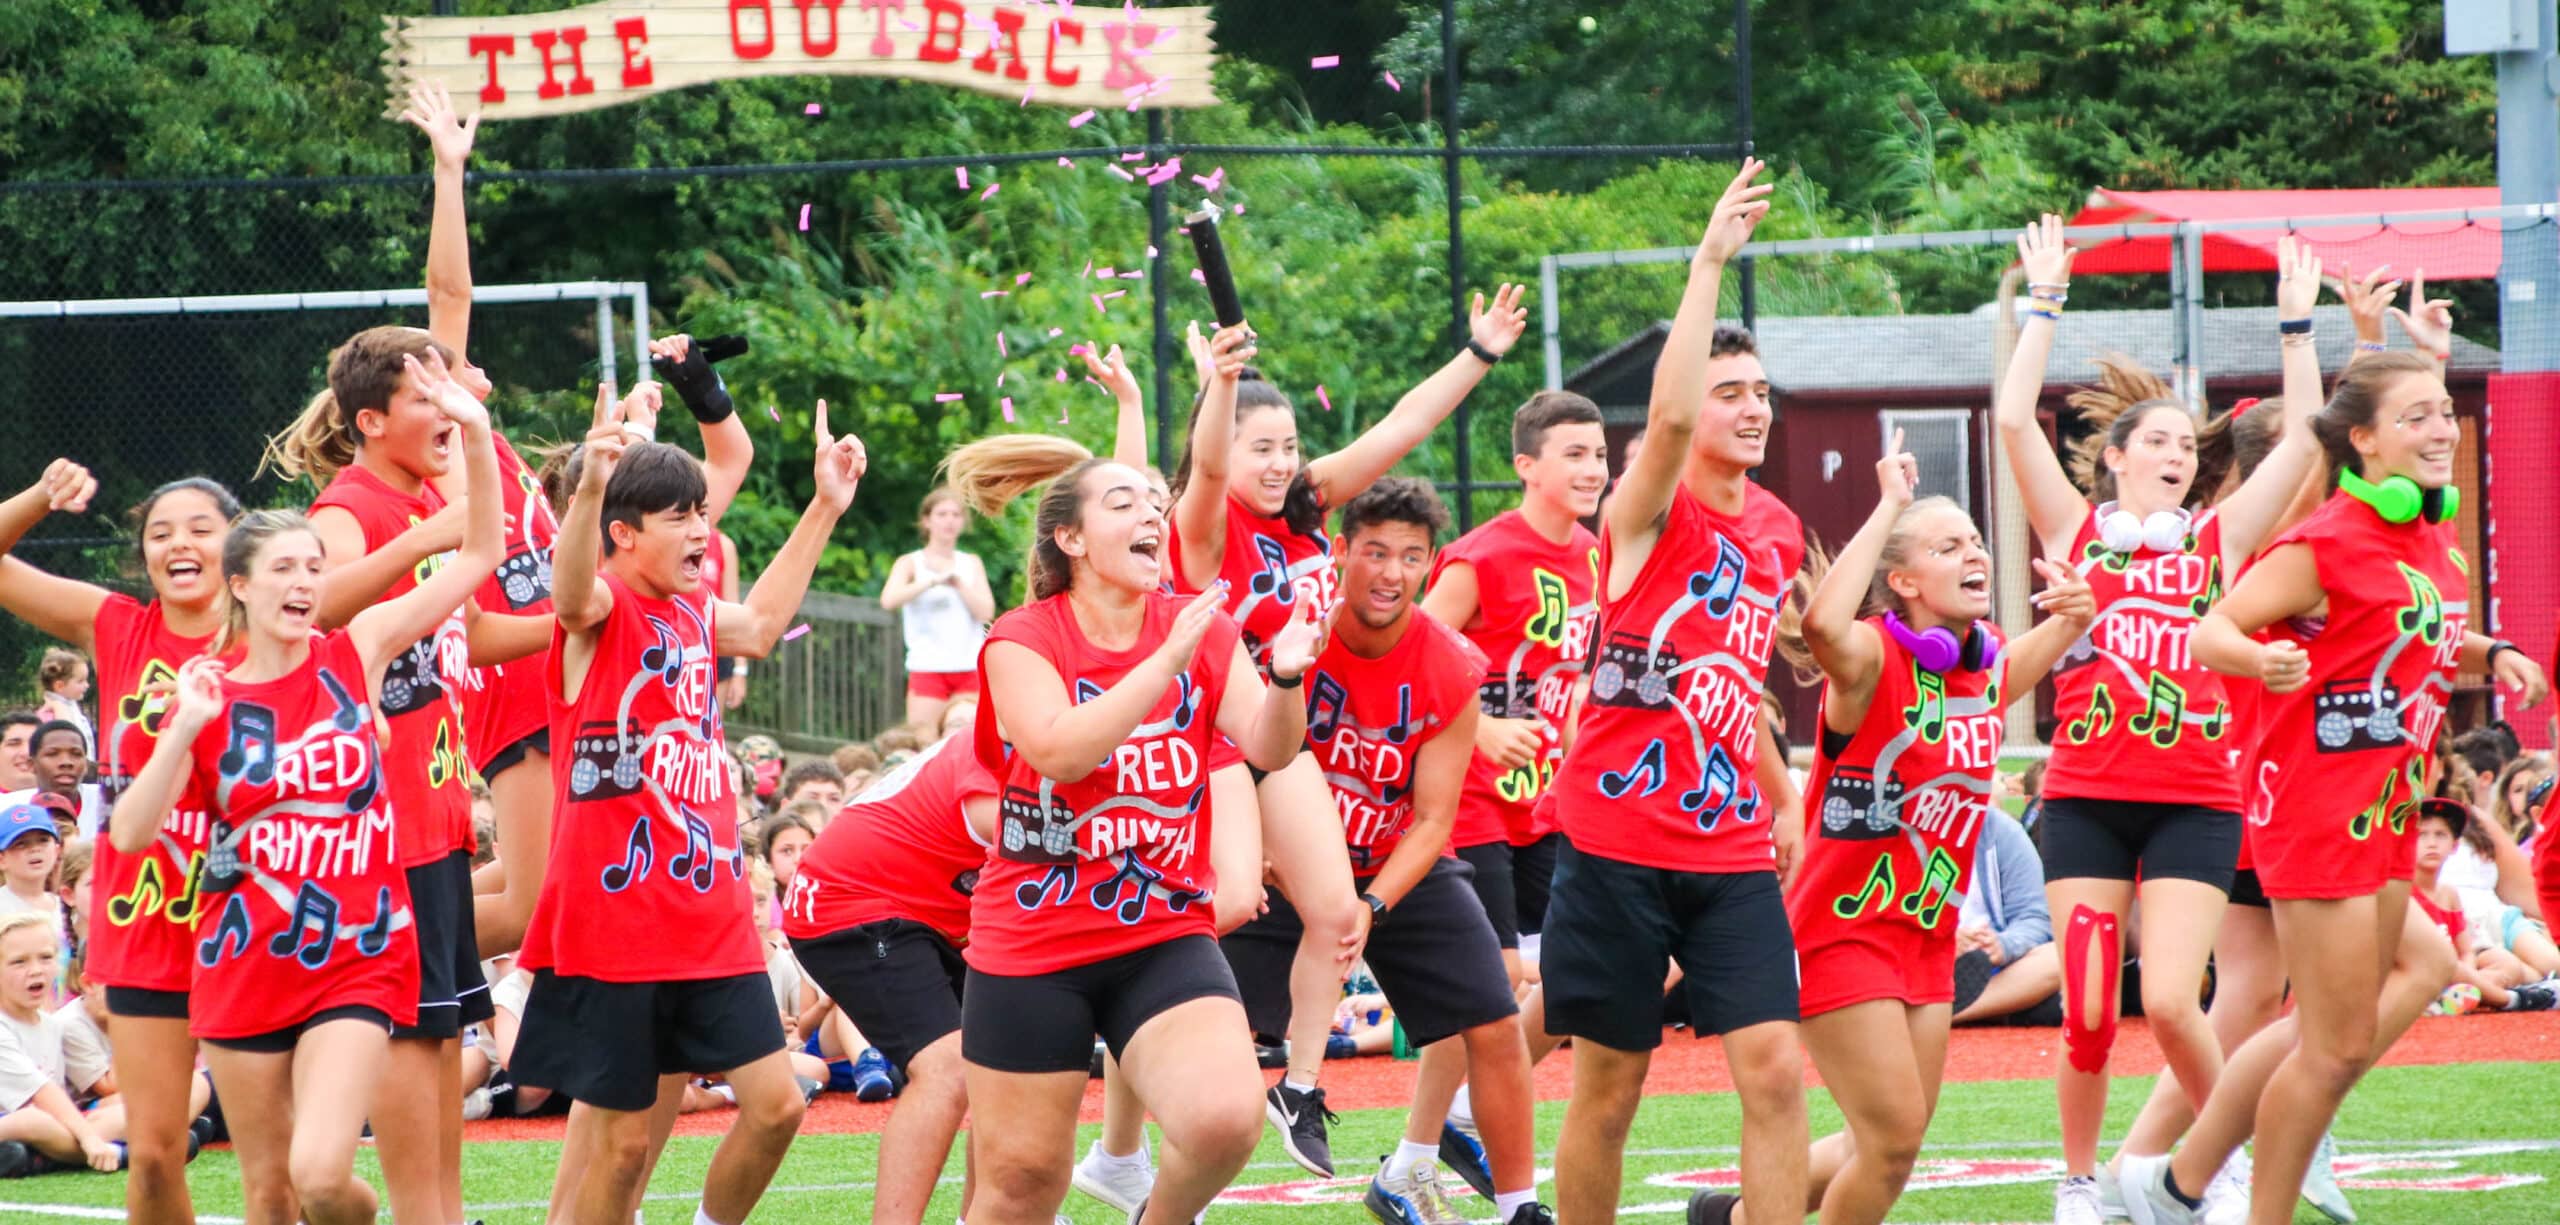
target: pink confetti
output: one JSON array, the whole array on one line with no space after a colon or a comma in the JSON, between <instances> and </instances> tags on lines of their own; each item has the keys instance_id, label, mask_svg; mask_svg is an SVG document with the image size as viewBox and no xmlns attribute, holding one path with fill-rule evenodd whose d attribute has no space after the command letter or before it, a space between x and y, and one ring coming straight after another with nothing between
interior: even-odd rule
<instances>
[{"instance_id":1,"label":"pink confetti","mask_svg":"<svg viewBox=\"0 0 2560 1225\"><path fill-rule=\"evenodd\" d=\"M1340 59L1338 55L1315 56L1311 61L1311 69L1320 70L1331 69L1339 66Z\"/></svg>"},{"instance_id":2,"label":"pink confetti","mask_svg":"<svg viewBox=\"0 0 2560 1225\"><path fill-rule=\"evenodd\" d=\"M1148 175L1148 182L1152 185L1167 182L1181 173L1181 158L1175 157L1158 167Z\"/></svg>"},{"instance_id":3,"label":"pink confetti","mask_svg":"<svg viewBox=\"0 0 2560 1225\"><path fill-rule=\"evenodd\" d=\"M1091 109L1087 109L1069 119L1068 125L1071 129L1080 128L1095 118L1096 112Z\"/></svg>"},{"instance_id":4,"label":"pink confetti","mask_svg":"<svg viewBox=\"0 0 2560 1225\"><path fill-rule=\"evenodd\" d=\"M812 628L807 622L801 622L782 634L782 641L789 642L808 635Z\"/></svg>"},{"instance_id":5,"label":"pink confetti","mask_svg":"<svg viewBox=\"0 0 2560 1225\"><path fill-rule=\"evenodd\" d=\"M1320 403L1328 412L1332 411L1329 395L1323 385L1319 384L1316 389Z\"/></svg>"},{"instance_id":6,"label":"pink confetti","mask_svg":"<svg viewBox=\"0 0 2560 1225\"><path fill-rule=\"evenodd\" d=\"M1101 299L1107 300L1119 298L1125 296L1128 291L1124 290L1115 290L1108 293L1100 295Z\"/></svg>"},{"instance_id":7,"label":"pink confetti","mask_svg":"<svg viewBox=\"0 0 2560 1225\"><path fill-rule=\"evenodd\" d=\"M1068 382L1068 372L1062 367L1056 370L1056 381L1062 384Z\"/></svg>"},{"instance_id":8,"label":"pink confetti","mask_svg":"<svg viewBox=\"0 0 2560 1225\"><path fill-rule=\"evenodd\" d=\"M1194 280L1205 285L1206 281L1204 271L1195 267L1190 274Z\"/></svg>"},{"instance_id":9,"label":"pink confetti","mask_svg":"<svg viewBox=\"0 0 2560 1225\"><path fill-rule=\"evenodd\" d=\"M1027 285L1033 278L1034 273L1028 272L1024 272L1017 275L1014 282L1017 287Z\"/></svg>"},{"instance_id":10,"label":"pink confetti","mask_svg":"<svg viewBox=\"0 0 2560 1225\"><path fill-rule=\"evenodd\" d=\"M970 189L969 178L965 166L954 166L959 190L965 191Z\"/></svg>"},{"instance_id":11,"label":"pink confetti","mask_svg":"<svg viewBox=\"0 0 2560 1225\"><path fill-rule=\"evenodd\" d=\"M1159 251L1155 246L1149 245L1146 249L1146 257L1152 260L1159 257Z\"/></svg>"},{"instance_id":12,"label":"pink confetti","mask_svg":"<svg viewBox=\"0 0 2560 1225\"><path fill-rule=\"evenodd\" d=\"M1089 258L1083 270L1080 274L1080 279L1084 277L1090 276L1093 270L1093 261Z\"/></svg>"},{"instance_id":13,"label":"pink confetti","mask_svg":"<svg viewBox=\"0 0 2560 1225\"><path fill-rule=\"evenodd\" d=\"M1211 175L1206 176L1196 175L1191 176L1192 180L1206 191L1214 193L1220 189L1223 184L1224 172L1221 166Z\"/></svg>"},{"instance_id":14,"label":"pink confetti","mask_svg":"<svg viewBox=\"0 0 2560 1225\"><path fill-rule=\"evenodd\" d=\"M1085 354L1092 351L1090 346L1086 344L1081 343L1071 346L1069 352L1070 356L1076 356Z\"/></svg>"},{"instance_id":15,"label":"pink confetti","mask_svg":"<svg viewBox=\"0 0 2560 1225\"><path fill-rule=\"evenodd\" d=\"M806 105L804 113L810 116L817 116L823 113L822 105L816 102L811 102Z\"/></svg>"},{"instance_id":16,"label":"pink confetti","mask_svg":"<svg viewBox=\"0 0 2560 1225\"><path fill-rule=\"evenodd\" d=\"M1401 85L1392 72L1383 72L1382 75L1386 84L1393 90L1397 92L1401 92Z\"/></svg>"},{"instance_id":17,"label":"pink confetti","mask_svg":"<svg viewBox=\"0 0 2560 1225\"><path fill-rule=\"evenodd\" d=\"M996 383L997 388L1001 388L1010 372L1004 371L999 373Z\"/></svg>"},{"instance_id":18,"label":"pink confetti","mask_svg":"<svg viewBox=\"0 0 2560 1225\"><path fill-rule=\"evenodd\" d=\"M1005 397L1000 401L1004 419L1008 424L1015 421L1013 401L1011 397Z\"/></svg>"},{"instance_id":19,"label":"pink confetti","mask_svg":"<svg viewBox=\"0 0 2560 1225\"><path fill-rule=\"evenodd\" d=\"M951 393L945 392L936 394L934 398L937 403L943 403L960 401L965 398L964 393Z\"/></svg>"},{"instance_id":20,"label":"pink confetti","mask_svg":"<svg viewBox=\"0 0 2560 1225\"><path fill-rule=\"evenodd\" d=\"M1073 168L1075 163L1069 158L1062 155L1057 161L1061 167Z\"/></svg>"},{"instance_id":21,"label":"pink confetti","mask_svg":"<svg viewBox=\"0 0 2560 1225\"><path fill-rule=\"evenodd\" d=\"M897 23L904 29L912 32L921 30L921 27L916 24L911 20L902 16L897 19Z\"/></svg>"},{"instance_id":22,"label":"pink confetti","mask_svg":"<svg viewBox=\"0 0 2560 1225\"><path fill-rule=\"evenodd\" d=\"M995 338L996 345L1001 356L1009 357L1009 352L1004 334L1000 331Z\"/></svg>"},{"instance_id":23,"label":"pink confetti","mask_svg":"<svg viewBox=\"0 0 2560 1225\"><path fill-rule=\"evenodd\" d=\"M1063 328L1053 327L1048 332L1048 337L1055 338L1063 334Z\"/></svg>"},{"instance_id":24,"label":"pink confetti","mask_svg":"<svg viewBox=\"0 0 2560 1225\"><path fill-rule=\"evenodd\" d=\"M1062 408L1061 416L1057 424L1063 425L1069 423L1068 409Z\"/></svg>"},{"instance_id":25,"label":"pink confetti","mask_svg":"<svg viewBox=\"0 0 2560 1225\"><path fill-rule=\"evenodd\" d=\"M1135 182L1136 176L1120 166L1114 164L1105 166L1110 172L1126 181Z\"/></svg>"},{"instance_id":26,"label":"pink confetti","mask_svg":"<svg viewBox=\"0 0 2560 1225\"><path fill-rule=\"evenodd\" d=\"M998 297L1009 296L1009 290L990 290L988 291L982 291L981 296L982 300Z\"/></svg>"},{"instance_id":27,"label":"pink confetti","mask_svg":"<svg viewBox=\"0 0 2560 1225\"><path fill-rule=\"evenodd\" d=\"M1001 183L991 183L979 197L981 202L988 200L1000 190Z\"/></svg>"},{"instance_id":28,"label":"pink confetti","mask_svg":"<svg viewBox=\"0 0 2560 1225\"><path fill-rule=\"evenodd\" d=\"M803 232L807 232L809 228L812 204L804 203L801 207L798 219L798 229Z\"/></svg>"},{"instance_id":29,"label":"pink confetti","mask_svg":"<svg viewBox=\"0 0 2560 1225\"><path fill-rule=\"evenodd\" d=\"M1112 279L1116 274L1115 268L1111 266L1104 266L1092 274L1099 279Z\"/></svg>"},{"instance_id":30,"label":"pink confetti","mask_svg":"<svg viewBox=\"0 0 2560 1225\"><path fill-rule=\"evenodd\" d=\"M768 413L770 418L778 424L781 420L780 416L776 407L768 404Z\"/></svg>"},{"instance_id":31,"label":"pink confetti","mask_svg":"<svg viewBox=\"0 0 2560 1225\"><path fill-rule=\"evenodd\" d=\"M1143 160L1146 155L1144 150L1124 153L1119 160L1122 162L1130 162Z\"/></svg>"},{"instance_id":32,"label":"pink confetti","mask_svg":"<svg viewBox=\"0 0 2560 1225\"><path fill-rule=\"evenodd\" d=\"M1107 309L1104 297L1100 295L1091 295L1091 300L1098 313L1107 313Z\"/></svg>"},{"instance_id":33,"label":"pink confetti","mask_svg":"<svg viewBox=\"0 0 2560 1225\"><path fill-rule=\"evenodd\" d=\"M1143 271L1139 270L1130 270L1121 274L1121 279L1140 279L1145 275Z\"/></svg>"},{"instance_id":34,"label":"pink confetti","mask_svg":"<svg viewBox=\"0 0 2560 1225\"><path fill-rule=\"evenodd\" d=\"M1033 96L1035 86L1026 86L1025 92L1018 103L1018 107L1026 107Z\"/></svg>"},{"instance_id":35,"label":"pink confetti","mask_svg":"<svg viewBox=\"0 0 2560 1225\"><path fill-rule=\"evenodd\" d=\"M1233 206L1231 211L1233 215L1241 216L1246 212L1246 206L1242 203L1238 203Z\"/></svg>"}]
</instances>

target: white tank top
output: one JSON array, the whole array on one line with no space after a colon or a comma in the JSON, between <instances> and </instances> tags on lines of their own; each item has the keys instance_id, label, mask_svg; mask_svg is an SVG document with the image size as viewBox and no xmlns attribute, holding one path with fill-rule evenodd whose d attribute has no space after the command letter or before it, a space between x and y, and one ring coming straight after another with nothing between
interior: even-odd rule
<instances>
[{"instance_id":1,"label":"white tank top","mask_svg":"<svg viewBox=\"0 0 2560 1225\"><path fill-rule=\"evenodd\" d=\"M986 627L972 615L959 591L951 585L935 584L899 608L907 652L906 667L910 673L927 672L939 673L975 671ZM920 579L933 572L920 553L913 563Z\"/></svg>"}]
</instances>

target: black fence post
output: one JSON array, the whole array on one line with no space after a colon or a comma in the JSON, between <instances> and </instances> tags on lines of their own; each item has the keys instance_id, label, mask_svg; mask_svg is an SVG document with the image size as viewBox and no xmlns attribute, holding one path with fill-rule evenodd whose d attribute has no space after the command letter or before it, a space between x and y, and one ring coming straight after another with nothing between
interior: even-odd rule
<instances>
[{"instance_id":1,"label":"black fence post","mask_svg":"<svg viewBox=\"0 0 2560 1225\"><path fill-rule=\"evenodd\" d=\"M1463 344L1468 337L1468 305L1463 248L1460 143L1460 74L1456 35L1456 0L1441 0L1441 33L1443 45L1444 188L1447 206L1447 253L1451 311L1451 347ZM1473 485L1470 404L1463 399L1455 410L1456 435L1454 457L1457 478L1463 490ZM1473 527L1472 492L1462 492L1457 500L1457 529L1462 535Z\"/></svg>"},{"instance_id":2,"label":"black fence post","mask_svg":"<svg viewBox=\"0 0 2560 1225\"><path fill-rule=\"evenodd\" d=\"M1750 157L1755 149L1754 135L1751 0L1734 0L1736 96L1738 137L1744 159ZM1756 259L1746 257L1740 260L1738 269L1741 319L1745 329L1755 329L1757 316Z\"/></svg>"},{"instance_id":3,"label":"black fence post","mask_svg":"<svg viewBox=\"0 0 2560 1225\"><path fill-rule=\"evenodd\" d=\"M1149 246L1155 254L1149 261L1153 335L1154 447L1158 468L1170 474L1174 464L1171 366L1174 349L1169 328L1169 297L1172 281L1167 268L1171 257L1169 184L1157 181L1149 186ZM1161 163L1167 138L1167 123L1165 110L1158 108L1147 111L1147 128L1151 164Z\"/></svg>"}]
</instances>

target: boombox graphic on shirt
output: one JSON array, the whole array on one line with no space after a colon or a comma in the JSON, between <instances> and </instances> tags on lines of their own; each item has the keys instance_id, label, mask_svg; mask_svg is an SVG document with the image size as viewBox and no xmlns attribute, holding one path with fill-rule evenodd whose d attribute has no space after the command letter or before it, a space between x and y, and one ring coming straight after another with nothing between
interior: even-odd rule
<instances>
[{"instance_id":1,"label":"boombox graphic on shirt","mask_svg":"<svg viewBox=\"0 0 2560 1225\"><path fill-rule=\"evenodd\" d=\"M2323 753L2352 752L2397 746L2404 742L2399 689L2387 683L2377 685L2345 678L2323 686L2314 698L2314 729L2318 750Z\"/></svg>"},{"instance_id":2,"label":"boombox graphic on shirt","mask_svg":"<svg viewBox=\"0 0 2560 1225\"><path fill-rule=\"evenodd\" d=\"M1825 786L1821 802L1820 815L1825 836L1847 840L1879 839L1892 836L1902 827L1898 816L1904 803L1904 787L1889 771L1882 781L1882 792L1879 796L1878 781L1870 767L1842 765L1835 768Z\"/></svg>"}]
</instances>

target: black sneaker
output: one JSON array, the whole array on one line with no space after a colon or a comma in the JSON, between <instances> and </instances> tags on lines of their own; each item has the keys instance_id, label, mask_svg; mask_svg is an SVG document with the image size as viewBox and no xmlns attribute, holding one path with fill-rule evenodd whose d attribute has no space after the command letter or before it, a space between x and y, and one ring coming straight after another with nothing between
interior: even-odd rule
<instances>
[{"instance_id":1,"label":"black sneaker","mask_svg":"<svg viewBox=\"0 0 2560 1225\"><path fill-rule=\"evenodd\" d=\"M1325 1178L1334 1177L1334 1167L1330 1153L1327 1123L1339 1118L1326 1107L1324 1091L1321 1087L1302 1093L1291 1088L1284 1082L1272 1086L1266 1097L1266 1115L1275 1128L1288 1155L1302 1168Z\"/></svg>"},{"instance_id":2,"label":"black sneaker","mask_svg":"<svg viewBox=\"0 0 2560 1225\"><path fill-rule=\"evenodd\" d=\"M2560 1007L2560 992L2549 981L2540 981L2511 988L2507 1011L2549 1011Z\"/></svg>"},{"instance_id":3,"label":"black sneaker","mask_svg":"<svg viewBox=\"0 0 2560 1225\"><path fill-rule=\"evenodd\" d=\"M1507 1225L1554 1225L1555 1219L1552 1209L1542 1203L1532 1201L1520 1206L1508 1220Z\"/></svg>"},{"instance_id":4,"label":"black sneaker","mask_svg":"<svg viewBox=\"0 0 2560 1225\"><path fill-rule=\"evenodd\" d=\"M1734 1211L1741 1203L1740 1195L1709 1189L1701 1189L1694 1192L1687 1205L1686 1217L1688 1225L1731 1225Z\"/></svg>"},{"instance_id":5,"label":"black sneaker","mask_svg":"<svg viewBox=\"0 0 2560 1225\"><path fill-rule=\"evenodd\" d=\"M1444 1121L1439 1141L1438 1154L1441 1165L1455 1173L1477 1194L1489 1203L1498 1199L1484 1150L1476 1140Z\"/></svg>"},{"instance_id":6,"label":"black sneaker","mask_svg":"<svg viewBox=\"0 0 2560 1225\"><path fill-rule=\"evenodd\" d=\"M35 1172L37 1154L31 1145L17 1141L0 1142L0 1179L12 1179L25 1177Z\"/></svg>"}]
</instances>

